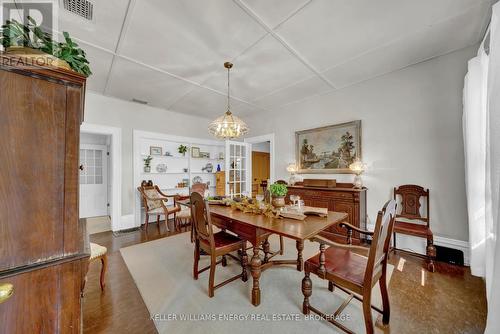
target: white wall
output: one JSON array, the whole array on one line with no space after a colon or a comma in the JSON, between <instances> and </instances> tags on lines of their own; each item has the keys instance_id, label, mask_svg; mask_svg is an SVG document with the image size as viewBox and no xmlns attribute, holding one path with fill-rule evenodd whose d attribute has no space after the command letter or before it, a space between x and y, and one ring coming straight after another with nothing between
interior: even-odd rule
<instances>
[{"instance_id":1,"label":"white wall","mask_svg":"<svg viewBox=\"0 0 500 334\"><path fill-rule=\"evenodd\" d=\"M210 120L202 118L178 113L105 96L88 91L86 93L85 114L84 121L89 123L117 127L122 128L122 215L128 215L133 213L134 205L134 198L137 185L133 185L133 129L149 131L177 135L209 138L207 127Z\"/></svg>"},{"instance_id":2,"label":"white wall","mask_svg":"<svg viewBox=\"0 0 500 334\"><path fill-rule=\"evenodd\" d=\"M263 152L269 153L270 151L270 142L266 141L268 142L264 142L252 144L252 151Z\"/></svg>"},{"instance_id":3,"label":"white wall","mask_svg":"<svg viewBox=\"0 0 500 334\"><path fill-rule=\"evenodd\" d=\"M286 164L295 160L295 131L360 119L362 123L362 155L369 168L363 176L364 182L368 189L368 207L369 223L373 224L377 212L392 195L392 188L398 184L415 183L430 188L431 226L436 235L459 240L468 240L464 175L464 163L462 133L462 91L467 62L478 48L474 46L440 57L342 89L283 107L265 115L260 114L245 118L251 129L251 136L274 132L276 136L276 178L287 179ZM323 175L305 175L306 177L331 178L352 182L353 175Z\"/></svg>"},{"instance_id":4,"label":"white wall","mask_svg":"<svg viewBox=\"0 0 500 334\"><path fill-rule=\"evenodd\" d=\"M80 135L80 144L101 145L108 145L109 143L109 139L107 135L105 135L95 134L82 132Z\"/></svg>"}]
</instances>

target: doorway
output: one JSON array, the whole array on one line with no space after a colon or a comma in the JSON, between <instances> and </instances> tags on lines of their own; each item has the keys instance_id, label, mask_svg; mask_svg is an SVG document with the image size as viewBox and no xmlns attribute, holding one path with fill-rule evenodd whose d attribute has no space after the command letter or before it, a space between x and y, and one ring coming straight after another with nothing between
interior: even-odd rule
<instances>
[{"instance_id":1,"label":"doorway","mask_svg":"<svg viewBox=\"0 0 500 334\"><path fill-rule=\"evenodd\" d=\"M247 138L244 139L245 143L251 144L251 153L250 158L251 162L250 167L250 176L252 197L254 197L258 194L263 194L266 186L266 180L268 185L273 182L275 178L274 157L274 134L268 134L255 137Z\"/></svg>"},{"instance_id":2,"label":"doorway","mask_svg":"<svg viewBox=\"0 0 500 334\"><path fill-rule=\"evenodd\" d=\"M79 159L81 168L79 179L80 183L79 192L79 214L80 218L87 218L87 229L90 234L102 232L111 230L110 209L111 188L112 184L109 180L110 171L109 169L111 165L109 159L111 136L100 134L82 132L80 136L80 144Z\"/></svg>"},{"instance_id":3,"label":"doorway","mask_svg":"<svg viewBox=\"0 0 500 334\"><path fill-rule=\"evenodd\" d=\"M264 194L264 192L267 187L270 177L270 141L260 143L252 144L252 195L254 196L258 194Z\"/></svg>"}]
</instances>

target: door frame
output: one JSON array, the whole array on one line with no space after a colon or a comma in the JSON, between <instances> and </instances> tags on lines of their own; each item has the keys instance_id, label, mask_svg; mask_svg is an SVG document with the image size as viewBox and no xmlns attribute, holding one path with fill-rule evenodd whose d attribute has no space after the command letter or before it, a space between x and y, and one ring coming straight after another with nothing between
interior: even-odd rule
<instances>
[{"instance_id":1,"label":"door frame","mask_svg":"<svg viewBox=\"0 0 500 334\"><path fill-rule=\"evenodd\" d=\"M112 174L108 176L108 181L111 185L112 190L109 198L108 198L111 208L111 227L112 231L120 230L121 214L122 205L121 201L122 185L122 139L121 128L88 123L87 122L83 122L80 127L80 133L98 134L110 136L111 139L110 144L110 152L109 165L108 167Z\"/></svg>"},{"instance_id":2,"label":"door frame","mask_svg":"<svg viewBox=\"0 0 500 334\"><path fill-rule=\"evenodd\" d=\"M274 132L269 134L266 134L258 136L246 138L245 137L244 142L248 143L253 144L269 141L270 143L270 182L271 184L275 182L275 136ZM251 167L249 171L250 176L250 180L254 180L253 179ZM250 168L252 165L252 158L250 152L249 156L250 164ZM250 194L251 192L251 184L250 186Z\"/></svg>"}]
</instances>

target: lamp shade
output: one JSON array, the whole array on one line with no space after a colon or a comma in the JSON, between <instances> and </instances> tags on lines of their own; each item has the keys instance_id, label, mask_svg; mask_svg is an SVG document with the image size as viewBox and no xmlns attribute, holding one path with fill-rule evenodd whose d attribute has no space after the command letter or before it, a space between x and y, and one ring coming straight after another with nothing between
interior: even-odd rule
<instances>
[{"instance_id":1,"label":"lamp shade","mask_svg":"<svg viewBox=\"0 0 500 334\"><path fill-rule=\"evenodd\" d=\"M288 163L287 169L286 167L287 172L292 173L296 173L298 169L297 168L296 164L294 163L290 163L289 165Z\"/></svg>"},{"instance_id":2,"label":"lamp shade","mask_svg":"<svg viewBox=\"0 0 500 334\"><path fill-rule=\"evenodd\" d=\"M360 175L361 174L365 171L366 167L366 164L362 162L359 158L356 158L356 159L354 162L349 165L349 169L355 173L356 175Z\"/></svg>"},{"instance_id":3,"label":"lamp shade","mask_svg":"<svg viewBox=\"0 0 500 334\"><path fill-rule=\"evenodd\" d=\"M245 122L228 111L224 115L219 117L210 123L208 129L211 134L217 138L222 139L230 139L239 137L248 133L249 129Z\"/></svg>"}]
</instances>

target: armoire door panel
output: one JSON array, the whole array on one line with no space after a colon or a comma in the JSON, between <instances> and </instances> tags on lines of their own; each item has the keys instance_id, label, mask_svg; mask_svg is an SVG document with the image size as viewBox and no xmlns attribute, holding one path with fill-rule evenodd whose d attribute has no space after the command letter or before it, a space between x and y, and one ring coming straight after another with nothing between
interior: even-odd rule
<instances>
[{"instance_id":1,"label":"armoire door panel","mask_svg":"<svg viewBox=\"0 0 500 334\"><path fill-rule=\"evenodd\" d=\"M67 107L65 134L66 138L65 157L65 164L64 169L65 173L64 194L64 254L71 254L83 251L83 246L80 235L78 202L79 198L79 171L78 167L79 161L79 146L81 95L81 87L67 86L66 91Z\"/></svg>"},{"instance_id":2,"label":"armoire door panel","mask_svg":"<svg viewBox=\"0 0 500 334\"><path fill-rule=\"evenodd\" d=\"M64 175L66 103L66 93L60 84L15 73L6 71L0 71L0 132L1 136L0 147L2 154L0 161L0 233L0 271L63 255L63 240L60 236L63 230L64 206ZM33 253L38 256L33 259Z\"/></svg>"}]
</instances>

